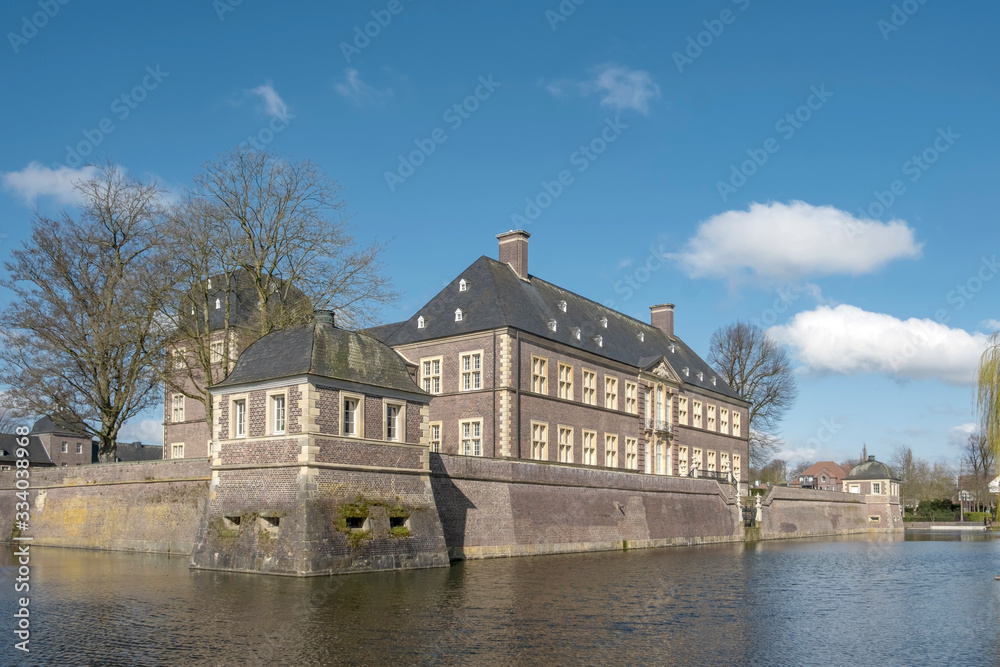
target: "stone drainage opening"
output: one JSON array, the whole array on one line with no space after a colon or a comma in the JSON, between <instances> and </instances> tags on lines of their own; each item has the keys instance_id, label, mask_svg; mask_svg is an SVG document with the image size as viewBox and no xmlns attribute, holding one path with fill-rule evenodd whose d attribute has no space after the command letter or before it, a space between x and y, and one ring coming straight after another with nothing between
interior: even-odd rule
<instances>
[{"instance_id":1,"label":"stone drainage opening","mask_svg":"<svg viewBox=\"0 0 1000 667\"><path fill-rule=\"evenodd\" d=\"M224 528L232 530L238 530L241 522L241 516L237 515L233 516L224 516L223 518Z\"/></svg>"},{"instance_id":2,"label":"stone drainage opening","mask_svg":"<svg viewBox=\"0 0 1000 667\"><path fill-rule=\"evenodd\" d=\"M272 534L277 534L280 526L280 518L276 516L260 516L258 523L260 529Z\"/></svg>"},{"instance_id":3,"label":"stone drainage opening","mask_svg":"<svg viewBox=\"0 0 1000 667\"><path fill-rule=\"evenodd\" d=\"M349 531L364 531L368 530L368 519L365 517L346 517L346 526Z\"/></svg>"}]
</instances>

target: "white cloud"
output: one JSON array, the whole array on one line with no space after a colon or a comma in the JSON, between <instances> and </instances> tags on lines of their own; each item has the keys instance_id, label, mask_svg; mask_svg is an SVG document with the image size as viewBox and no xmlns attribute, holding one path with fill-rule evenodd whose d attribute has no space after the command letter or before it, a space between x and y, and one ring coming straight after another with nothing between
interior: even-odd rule
<instances>
[{"instance_id":1,"label":"white cloud","mask_svg":"<svg viewBox=\"0 0 1000 667\"><path fill-rule=\"evenodd\" d=\"M1000 320L994 319L986 319L979 325L979 329L988 333L1000 331Z\"/></svg>"},{"instance_id":2,"label":"white cloud","mask_svg":"<svg viewBox=\"0 0 1000 667\"><path fill-rule=\"evenodd\" d=\"M148 419L143 419L137 423L131 422L125 423L119 432L118 439L119 442L129 442L140 441L144 444L162 444L163 438L162 423L160 420Z\"/></svg>"},{"instance_id":3,"label":"white cloud","mask_svg":"<svg viewBox=\"0 0 1000 667\"><path fill-rule=\"evenodd\" d=\"M858 275L875 271L896 258L920 258L922 244L915 241L914 230L901 220L885 222L857 219L850 214L830 206L814 206L801 201L792 201L787 204L776 202L766 204L752 203L748 210L732 210L717 215L700 224L695 236L687 241L682 252L670 256L692 277L727 278L732 281L750 277L789 281L809 275L839 274Z\"/></svg>"},{"instance_id":4,"label":"white cloud","mask_svg":"<svg viewBox=\"0 0 1000 667\"><path fill-rule=\"evenodd\" d=\"M12 192L19 196L27 203L33 205L39 197L52 197L62 204L76 204L80 199L80 194L74 187L76 183L93 178L96 174L96 166L86 166L76 169L63 166L57 169L52 169L33 161L21 171L9 172L2 174L2 186L5 191Z\"/></svg>"},{"instance_id":5,"label":"white cloud","mask_svg":"<svg viewBox=\"0 0 1000 667\"><path fill-rule=\"evenodd\" d=\"M648 72L641 70L630 70L622 66L609 63L593 68L593 78L586 81L575 82L564 79L548 81L543 80L539 82L553 97L562 98L567 96L569 91L574 89L583 97L596 93L601 96L600 105L619 111L626 109L631 109L648 116L650 102L661 97L661 91Z\"/></svg>"},{"instance_id":6,"label":"white cloud","mask_svg":"<svg viewBox=\"0 0 1000 667\"><path fill-rule=\"evenodd\" d=\"M842 304L835 307L820 306L813 310L798 313L787 324L773 327L767 332L778 341L789 346L808 372L850 374L879 373L898 380L935 379L954 385L972 384L979 358L986 346L987 337L981 333L970 333L962 329L954 329L930 319L913 318L901 320L887 314L866 311L854 306Z\"/></svg>"},{"instance_id":7,"label":"white cloud","mask_svg":"<svg viewBox=\"0 0 1000 667\"><path fill-rule=\"evenodd\" d=\"M334 84L336 92L358 106L369 104L380 106L393 95L391 88L379 90L361 80L358 70L348 67L345 71L345 82Z\"/></svg>"},{"instance_id":8,"label":"white cloud","mask_svg":"<svg viewBox=\"0 0 1000 667\"><path fill-rule=\"evenodd\" d=\"M952 427L948 430L948 434L947 438L949 447L960 449L964 448L968 441L968 436L972 433L976 432L978 428L977 424L972 422L966 423Z\"/></svg>"},{"instance_id":9,"label":"white cloud","mask_svg":"<svg viewBox=\"0 0 1000 667\"><path fill-rule=\"evenodd\" d=\"M244 91L247 95L255 95L260 97L264 103L264 109L267 114L282 121L286 121L290 118L287 105L276 91L269 80L266 83L255 88Z\"/></svg>"}]
</instances>

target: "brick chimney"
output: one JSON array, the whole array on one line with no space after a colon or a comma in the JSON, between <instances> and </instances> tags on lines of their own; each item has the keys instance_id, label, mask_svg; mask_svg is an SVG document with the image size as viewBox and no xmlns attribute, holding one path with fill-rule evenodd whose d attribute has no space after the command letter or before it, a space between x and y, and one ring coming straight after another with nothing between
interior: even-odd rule
<instances>
[{"instance_id":1,"label":"brick chimney","mask_svg":"<svg viewBox=\"0 0 1000 667\"><path fill-rule=\"evenodd\" d=\"M499 243L499 261L503 264L508 264L522 280L528 280L528 239L531 235L523 230L512 230L497 236Z\"/></svg>"},{"instance_id":2,"label":"brick chimney","mask_svg":"<svg viewBox=\"0 0 1000 667\"><path fill-rule=\"evenodd\" d=\"M672 338L674 335L674 304L667 303L663 304L650 306L651 314L651 324L662 331L668 336Z\"/></svg>"},{"instance_id":3,"label":"brick chimney","mask_svg":"<svg viewBox=\"0 0 1000 667\"><path fill-rule=\"evenodd\" d=\"M333 310L314 310L314 323L319 324L323 324L334 325L335 321L335 315Z\"/></svg>"}]
</instances>

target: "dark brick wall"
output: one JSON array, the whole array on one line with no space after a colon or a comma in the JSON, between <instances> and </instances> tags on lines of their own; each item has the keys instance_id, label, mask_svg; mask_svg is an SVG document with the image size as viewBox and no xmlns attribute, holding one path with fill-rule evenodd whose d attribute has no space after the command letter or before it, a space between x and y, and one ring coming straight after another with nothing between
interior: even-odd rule
<instances>
[{"instance_id":1,"label":"dark brick wall","mask_svg":"<svg viewBox=\"0 0 1000 667\"><path fill-rule=\"evenodd\" d=\"M302 447L297 440L282 439L246 441L242 440L228 441L221 444L221 459L225 465L267 462L273 463L284 462L296 462Z\"/></svg>"},{"instance_id":2,"label":"dark brick wall","mask_svg":"<svg viewBox=\"0 0 1000 667\"><path fill-rule=\"evenodd\" d=\"M345 439L336 440L324 439L317 439L316 444L321 448L316 457L317 462L326 462L356 465L381 466L394 468L423 469L422 456L425 450L409 446L399 446L386 443L370 443Z\"/></svg>"},{"instance_id":3,"label":"dark brick wall","mask_svg":"<svg viewBox=\"0 0 1000 667\"><path fill-rule=\"evenodd\" d=\"M339 408L339 391L327 387L317 386L318 398L318 408L320 413L317 417L316 421L318 429L321 434L332 435L340 435Z\"/></svg>"}]
</instances>

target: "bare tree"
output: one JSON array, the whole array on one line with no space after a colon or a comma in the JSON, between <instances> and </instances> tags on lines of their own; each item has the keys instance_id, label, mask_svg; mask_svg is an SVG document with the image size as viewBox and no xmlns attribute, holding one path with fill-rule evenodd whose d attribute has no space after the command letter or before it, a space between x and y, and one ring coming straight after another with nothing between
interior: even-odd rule
<instances>
[{"instance_id":1,"label":"bare tree","mask_svg":"<svg viewBox=\"0 0 1000 667\"><path fill-rule=\"evenodd\" d=\"M779 449L780 441L777 436L778 424L797 398L798 390L786 350L756 325L739 321L714 331L710 340L709 361L739 395L750 403L748 422L749 456L752 467L759 467Z\"/></svg>"},{"instance_id":2,"label":"bare tree","mask_svg":"<svg viewBox=\"0 0 1000 667\"><path fill-rule=\"evenodd\" d=\"M114 457L117 435L124 422L155 402L157 379L154 367L160 351L156 278L162 271L157 230L162 214L158 187L127 177L121 170L110 164L99 168L95 177L76 186L83 199L77 218L64 213L58 218L48 218L36 212L30 237L4 264L10 276L0 283L16 295L3 314L5 326L1 333L0 381L13 388L8 395L11 407L20 414L43 414L79 427L83 436L98 436L103 460Z\"/></svg>"},{"instance_id":3,"label":"bare tree","mask_svg":"<svg viewBox=\"0 0 1000 667\"><path fill-rule=\"evenodd\" d=\"M336 309L338 322L352 327L375 322L376 305L392 302L396 297L378 259L385 247L377 242L362 248L352 238L338 186L309 161L293 162L263 151L241 146L206 165L196 180L196 191L175 211L165 234L178 256L171 279L174 301L164 314L174 332L174 345L184 345L184 354L163 369L166 387L203 402L209 424L214 416L207 387L225 376L237 355L251 343L274 330L309 321L313 309Z\"/></svg>"},{"instance_id":4,"label":"bare tree","mask_svg":"<svg viewBox=\"0 0 1000 667\"><path fill-rule=\"evenodd\" d=\"M994 475L994 468L995 452L982 432L978 431L970 434L962 453L961 465L972 474L959 476L960 491L968 492L977 507L990 506L989 489L989 484Z\"/></svg>"},{"instance_id":5,"label":"bare tree","mask_svg":"<svg viewBox=\"0 0 1000 667\"><path fill-rule=\"evenodd\" d=\"M775 458L760 468L758 481L763 484L775 485L779 485L787 483L788 475L787 464L785 460Z\"/></svg>"}]
</instances>

